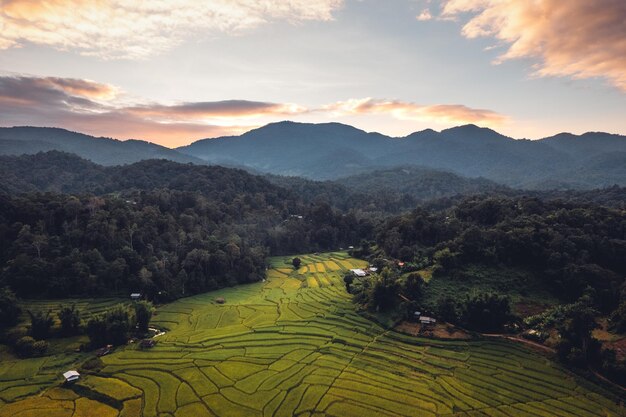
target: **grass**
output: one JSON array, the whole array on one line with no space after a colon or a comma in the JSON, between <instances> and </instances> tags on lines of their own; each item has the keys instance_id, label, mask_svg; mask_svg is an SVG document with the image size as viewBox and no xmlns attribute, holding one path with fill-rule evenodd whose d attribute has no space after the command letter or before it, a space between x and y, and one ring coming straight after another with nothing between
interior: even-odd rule
<instances>
[{"instance_id":1,"label":"grass","mask_svg":"<svg viewBox=\"0 0 626 417\"><path fill-rule=\"evenodd\" d=\"M0 386L0 417L19 415L149 417L222 416L318 416L558 416L624 416L625 412L602 388L580 380L557 364L534 352L508 341L447 341L410 337L387 329L358 315L343 284L342 275L348 269L366 266L365 262L350 258L344 253L298 255L303 264L296 271L291 264L292 257L272 257L266 281L189 297L161 307L153 320L155 325L168 329L155 348L145 352L131 345L102 358L105 366L99 374L86 376L73 391L59 387L61 369L86 358L69 354L22 361L11 357L10 353L1 349ZM213 301L218 297L225 297L223 306Z\"/></svg>"}]
</instances>

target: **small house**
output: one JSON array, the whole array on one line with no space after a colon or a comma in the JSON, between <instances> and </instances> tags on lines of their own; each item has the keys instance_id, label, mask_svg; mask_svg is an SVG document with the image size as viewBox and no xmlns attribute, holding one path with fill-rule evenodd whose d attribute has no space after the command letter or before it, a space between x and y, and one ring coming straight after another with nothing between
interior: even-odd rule
<instances>
[{"instance_id":1,"label":"small house","mask_svg":"<svg viewBox=\"0 0 626 417\"><path fill-rule=\"evenodd\" d=\"M226 301L224 297L219 297L215 299L215 302L218 304L224 304Z\"/></svg>"},{"instance_id":2,"label":"small house","mask_svg":"<svg viewBox=\"0 0 626 417\"><path fill-rule=\"evenodd\" d=\"M351 271L355 276L360 277L365 277L367 274L368 276L367 272L362 269L351 269Z\"/></svg>"},{"instance_id":3,"label":"small house","mask_svg":"<svg viewBox=\"0 0 626 417\"><path fill-rule=\"evenodd\" d=\"M131 300L136 301L140 300L141 298L141 293L131 293L130 296Z\"/></svg>"},{"instance_id":4,"label":"small house","mask_svg":"<svg viewBox=\"0 0 626 417\"><path fill-rule=\"evenodd\" d=\"M71 370L64 373L63 374L64 380L65 378L65 383L69 383L68 384L76 382L80 377L80 374L75 370Z\"/></svg>"},{"instance_id":5,"label":"small house","mask_svg":"<svg viewBox=\"0 0 626 417\"><path fill-rule=\"evenodd\" d=\"M433 325L437 323L437 320L434 318L426 316L420 316L419 319L420 324L427 326L429 325Z\"/></svg>"},{"instance_id":6,"label":"small house","mask_svg":"<svg viewBox=\"0 0 626 417\"><path fill-rule=\"evenodd\" d=\"M376 267L371 266L373 267L369 267L369 271L373 273L377 272L378 270L378 268Z\"/></svg>"}]
</instances>

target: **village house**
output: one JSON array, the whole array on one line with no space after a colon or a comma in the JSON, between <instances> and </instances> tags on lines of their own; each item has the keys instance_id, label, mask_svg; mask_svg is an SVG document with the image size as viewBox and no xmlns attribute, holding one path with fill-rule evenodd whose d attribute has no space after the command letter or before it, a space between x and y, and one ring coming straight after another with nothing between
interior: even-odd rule
<instances>
[{"instance_id":1,"label":"village house","mask_svg":"<svg viewBox=\"0 0 626 417\"><path fill-rule=\"evenodd\" d=\"M367 273L365 270L358 268L356 269L351 269L351 271L355 276L360 277L364 277L368 275L368 271Z\"/></svg>"},{"instance_id":2,"label":"village house","mask_svg":"<svg viewBox=\"0 0 626 417\"><path fill-rule=\"evenodd\" d=\"M70 384L75 382L80 378L80 374L75 370L71 370L64 373L63 374L64 380L65 378L65 383Z\"/></svg>"}]
</instances>

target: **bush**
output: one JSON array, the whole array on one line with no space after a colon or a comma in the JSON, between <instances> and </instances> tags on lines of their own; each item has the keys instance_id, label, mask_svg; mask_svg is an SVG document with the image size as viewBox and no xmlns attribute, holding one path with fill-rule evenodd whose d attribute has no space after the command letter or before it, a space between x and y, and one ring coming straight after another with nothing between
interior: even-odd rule
<instances>
[{"instance_id":1,"label":"bush","mask_svg":"<svg viewBox=\"0 0 626 417\"><path fill-rule=\"evenodd\" d=\"M301 263L301 259L297 257L294 257L292 261L292 266L293 264L294 269L298 269L300 267Z\"/></svg>"},{"instance_id":2,"label":"bush","mask_svg":"<svg viewBox=\"0 0 626 417\"><path fill-rule=\"evenodd\" d=\"M28 311L31 321L31 329L30 327L31 336L36 339L44 339L49 337L51 328L54 323L54 320L51 316L51 312L49 311L44 314L43 312L39 311L35 313Z\"/></svg>"},{"instance_id":3,"label":"bush","mask_svg":"<svg viewBox=\"0 0 626 417\"><path fill-rule=\"evenodd\" d=\"M15 345L15 349L17 354L22 357L29 357L40 356L44 355L47 351L48 347L48 342L41 340L37 341L33 338L29 336L24 336L17 341Z\"/></svg>"}]
</instances>

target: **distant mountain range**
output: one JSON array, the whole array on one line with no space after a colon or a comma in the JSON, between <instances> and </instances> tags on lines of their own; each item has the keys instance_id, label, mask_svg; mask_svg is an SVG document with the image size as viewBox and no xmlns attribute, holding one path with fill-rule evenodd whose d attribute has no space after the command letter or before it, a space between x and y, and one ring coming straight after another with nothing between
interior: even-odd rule
<instances>
[{"instance_id":1,"label":"distant mountain range","mask_svg":"<svg viewBox=\"0 0 626 417\"><path fill-rule=\"evenodd\" d=\"M429 169L449 171L467 177L488 179L511 187L532 189L577 188L587 189L615 185L626 186L626 136L595 132L578 136L565 133L538 140L516 140L502 135L492 130L471 125L462 126L441 131L425 130L400 138L393 138L377 133L368 133L350 126L337 123L309 124L279 121L241 135L201 140L174 150L144 141L122 141L106 138L97 138L60 129L23 127L11 128L0 128L0 154L15 155L51 150L70 152L102 165L128 164L142 160L160 158L184 163L215 164L245 168L253 172L302 177L319 180L335 179L378 170L383 172L393 168L416 166Z\"/></svg>"},{"instance_id":2,"label":"distant mountain range","mask_svg":"<svg viewBox=\"0 0 626 417\"><path fill-rule=\"evenodd\" d=\"M183 153L214 163L241 165L261 171L284 175L301 176L316 179L333 179L384 168L411 165L450 171L468 177L483 177L512 187L535 188L589 188L626 184L626 137L604 133L589 133L579 136L565 133L539 140L516 140L502 135L492 130L471 125L457 127L438 132L426 130L401 138L393 138L376 133L368 133L353 127L336 123L318 124L306 124L290 122L281 122L268 125L239 136L200 140L177 150Z\"/></svg>"},{"instance_id":3,"label":"distant mountain range","mask_svg":"<svg viewBox=\"0 0 626 417\"><path fill-rule=\"evenodd\" d=\"M205 162L199 159L147 141L133 140L122 141L114 139L101 137L95 137L58 128L19 127L0 128L0 155L12 155L31 154L53 150L72 153L101 165L117 165L128 164L148 159L166 159L178 162L204 164Z\"/></svg>"}]
</instances>

